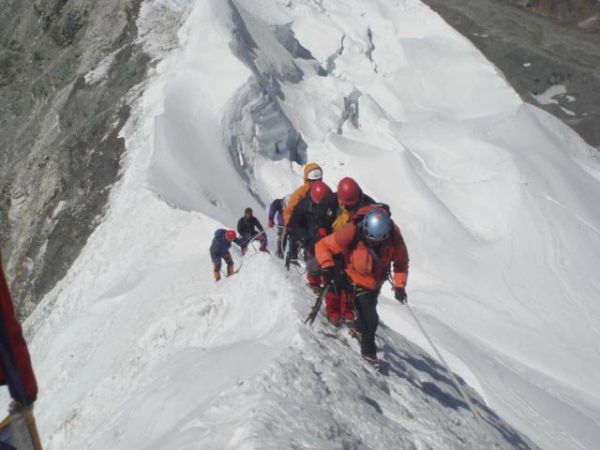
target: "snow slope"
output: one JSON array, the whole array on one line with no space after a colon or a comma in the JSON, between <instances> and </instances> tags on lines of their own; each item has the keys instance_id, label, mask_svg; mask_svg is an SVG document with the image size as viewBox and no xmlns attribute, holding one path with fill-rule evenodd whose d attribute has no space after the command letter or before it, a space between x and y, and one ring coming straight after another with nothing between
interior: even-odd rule
<instances>
[{"instance_id":1,"label":"snow slope","mask_svg":"<svg viewBox=\"0 0 600 450\"><path fill-rule=\"evenodd\" d=\"M64 280L50 293L26 324L41 385L38 419L49 449L218 448L452 448L528 447L534 444L502 420L501 416L545 448L596 448L600 442L600 365L597 263L600 255L600 166L592 151L571 130L541 111L523 104L493 67L464 39L418 1L159 0L145 3L139 25L149 52L162 59L148 83L124 134L128 150L121 181L112 191L110 209ZM297 274L286 273L279 262L265 255L248 256L240 274L215 286L206 249L217 226L232 226L245 205L256 209L299 184L298 166L264 149L292 126L308 146L308 158L323 163L326 180L333 186L343 175L355 176L369 194L390 204L412 254L409 299L456 370L477 389L497 415L469 389L484 420L480 424L452 387L447 373L429 355L401 336L427 347L402 307L384 298L379 344L388 365L383 375L375 375L360 362L355 344L320 322L311 330L301 323L312 301ZM240 101L261 90L278 93L269 110L278 119L246 122L239 130L230 122ZM257 150L251 166L234 161L239 149L228 147L232 132L249 149Z\"/></svg>"}]
</instances>

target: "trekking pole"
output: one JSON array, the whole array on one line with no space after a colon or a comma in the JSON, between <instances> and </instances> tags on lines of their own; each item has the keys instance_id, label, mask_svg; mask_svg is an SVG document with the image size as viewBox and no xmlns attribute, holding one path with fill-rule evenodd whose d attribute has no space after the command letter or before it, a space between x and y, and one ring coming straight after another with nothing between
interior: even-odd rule
<instances>
[{"instance_id":1,"label":"trekking pole","mask_svg":"<svg viewBox=\"0 0 600 450\"><path fill-rule=\"evenodd\" d=\"M455 388L466 402L477 420L479 426L483 426L479 412L475 408L470 398L462 388L455 374L449 367L442 355L428 334L411 307L406 303L405 305L420 330L427 340L429 344L445 368L445 369L450 375Z\"/></svg>"},{"instance_id":2,"label":"trekking pole","mask_svg":"<svg viewBox=\"0 0 600 450\"><path fill-rule=\"evenodd\" d=\"M37 427L32 408L28 408L28 409L25 413L25 419L30 435L34 449L35 450L43 450L42 446L41 441Z\"/></svg>"}]
</instances>

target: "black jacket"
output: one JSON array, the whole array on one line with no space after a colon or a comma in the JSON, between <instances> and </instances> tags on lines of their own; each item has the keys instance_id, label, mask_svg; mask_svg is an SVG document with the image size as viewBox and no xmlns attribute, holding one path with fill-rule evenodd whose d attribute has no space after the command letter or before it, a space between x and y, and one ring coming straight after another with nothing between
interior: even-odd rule
<instances>
[{"instance_id":1,"label":"black jacket","mask_svg":"<svg viewBox=\"0 0 600 450\"><path fill-rule=\"evenodd\" d=\"M256 217L252 216L252 217L248 219L244 216L239 219L237 226L237 230L240 235L244 236L253 235L264 230L262 226Z\"/></svg>"},{"instance_id":2,"label":"black jacket","mask_svg":"<svg viewBox=\"0 0 600 450\"><path fill-rule=\"evenodd\" d=\"M301 243L307 249L311 248L320 238L319 229L324 221L319 215L322 211L319 207L319 205L314 203L308 195L295 207L291 217L287 225L288 232L293 238Z\"/></svg>"}]
</instances>

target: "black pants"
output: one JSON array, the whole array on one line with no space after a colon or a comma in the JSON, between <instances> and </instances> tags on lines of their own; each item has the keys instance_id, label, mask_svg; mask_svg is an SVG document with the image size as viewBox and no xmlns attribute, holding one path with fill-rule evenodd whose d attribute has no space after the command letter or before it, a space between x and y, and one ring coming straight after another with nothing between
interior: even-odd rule
<instances>
[{"instance_id":1,"label":"black pants","mask_svg":"<svg viewBox=\"0 0 600 450\"><path fill-rule=\"evenodd\" d=\"M359 290L354 299L354 305L358 314L353 327L362 334L361 345L361 354L374 356L376 353L375 334L379 323L379 319L376 308L379 294L379 290L366 290L368 291Z\"/></svg>"}]
</instances>

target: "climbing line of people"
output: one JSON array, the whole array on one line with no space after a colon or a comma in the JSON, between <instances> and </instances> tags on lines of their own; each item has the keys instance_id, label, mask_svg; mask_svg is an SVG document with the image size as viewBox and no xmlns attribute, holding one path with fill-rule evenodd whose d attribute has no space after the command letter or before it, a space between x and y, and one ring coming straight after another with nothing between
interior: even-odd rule
<instances>
[{"instance_id":1,"label":"climbing line of people","mask_svg":"<svg viewBox=\"0 0 600 450\"><path fill-rule=\"evenodd\" d=\"M374 366L378 364L375 336L379 321L376 307L382 286L388 279L392 281L396 299L403 304L407 302L406 288L409 260L407 249L398 225L393 220L389 205L378 202L363 192L358 183L350 177L343 178L338 184L336 193L323 181L323 169L316 163L309 163L304 166L304 183L290 195L273 201L269 207L268 226L277 229L277 256L286 260L286 265L298 264L299 249L302 249L308 286L316 293L321 293L325 288L326 317L335 327L347 322L350 326L350 334L360 342L362 357ZM256 240L260 241L262 251L266 251L267 239L263 227L248 208L238 224L239 238L233 230L218 229L210 249L216 281L220 280L221 260L226 262L229 274L234 274L233 263L229 250L232 242L238 244L244 254L249 242Z\"/></svg>"},{"instance_id":2,"label":"climbing line of people","mask_svg":"<svg viewBox=\"0 0 600 450\"><path fill-rule=\"evenodd\" d=\"M259 250L263 252L269 252L267 248L268 243L267 236L263 227L256 217L253 214L252 208L245 208L244 214L239 220L237 224L237 230L239 237L234 230L218 229L215 233L210 248L210 254L213 265L213 276L216 281L220 281L221 277L222 261L225 261L227 268L227 276L231 276L235 273L233 257L232 259L230 251L232 243L236 243L241 249L242 255L246 254L248 247L252 242L257 241L260 243Z\"/></svg>"}]
</instances>

